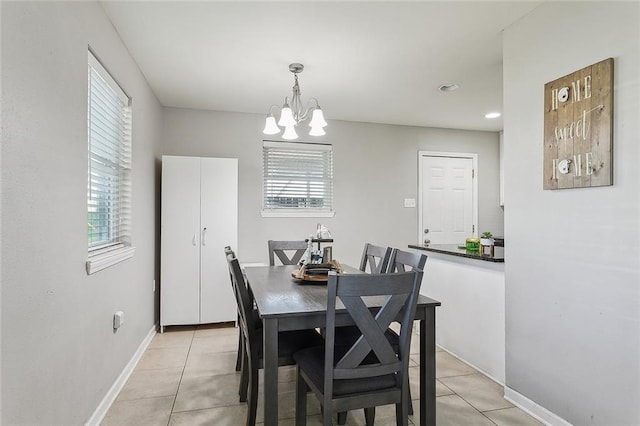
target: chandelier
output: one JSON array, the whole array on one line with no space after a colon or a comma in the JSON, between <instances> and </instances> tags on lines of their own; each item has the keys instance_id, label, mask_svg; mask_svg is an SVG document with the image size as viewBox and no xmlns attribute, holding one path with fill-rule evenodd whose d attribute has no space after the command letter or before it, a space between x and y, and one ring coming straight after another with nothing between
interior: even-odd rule
<instances>
[{"instance_id":1,"label":"chandelier","mask_svg":"<svg viewBox=\"0 0 640 426\"><path fill-rule=\"evenodd\" d=\"M298 74L302 72L304 68L303 64L297 63L293 63L289 65L289 69L294 75L293 93L291 99L285 97L283 106L272 105L267 116L265 126L263 133L270 135L277 134L281 131L280 127L284 127L283 139L293 140L298 138L295 128L299 124L307 119L312 113L309 124L310 130L308 135L315 136L321 136L326 134L323 128L327 126L323 113L316 98L311 98L308 107L304 109L301 97L300 88L298 82ZM280 108L280 117L277 123L275 118L272 112L274 108Z\"/></svg>"}]
</instances>

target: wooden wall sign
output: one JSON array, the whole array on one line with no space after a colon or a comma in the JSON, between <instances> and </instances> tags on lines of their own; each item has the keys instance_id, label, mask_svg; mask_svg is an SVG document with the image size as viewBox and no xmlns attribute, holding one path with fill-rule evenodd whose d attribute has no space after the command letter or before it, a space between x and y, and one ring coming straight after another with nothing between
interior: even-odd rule
<instances>
[{"instance_id":1,"label":"wooden wall sign","mask_svg":"<svg viewBox=\"0 0 640 426\"><path fill-rule=\"evenodd\" d=\"M613 80L613 59L609 58L546 84L544 88L544 138L543 189L558 189L612 185L613 139L613 114L612 110Z\"/></svg>"}]
</instances>

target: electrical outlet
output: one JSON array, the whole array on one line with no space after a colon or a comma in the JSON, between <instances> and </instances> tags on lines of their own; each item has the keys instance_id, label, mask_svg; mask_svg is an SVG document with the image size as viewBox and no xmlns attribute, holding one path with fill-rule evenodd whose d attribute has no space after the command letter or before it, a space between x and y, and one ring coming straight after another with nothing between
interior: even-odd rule
<instances>
[{"instance_id":1,"label":"electrical outlet","mask_svg":"<svg viewBox=\"0 0 640 426\"><path fill-rule=\"evenodd\" d=\"M113 322L113 328L116 329L120 328L124 323L124 315L123 311L118 311L114 313Z\"/></svg>"}]
</instances>

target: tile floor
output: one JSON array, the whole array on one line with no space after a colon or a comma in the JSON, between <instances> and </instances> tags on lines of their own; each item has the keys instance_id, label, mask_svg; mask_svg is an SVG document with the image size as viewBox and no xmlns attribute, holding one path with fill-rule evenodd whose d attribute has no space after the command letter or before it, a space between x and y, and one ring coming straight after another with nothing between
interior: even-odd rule
<instances>
[{"instance_id":1,"label":"tile floor","mask_svg":"<svg viewBox=\"0 0 640 426\"><path fill-rule=\"evenodd\" d=\"M239 403L237 394L239 375L235 370L238 329L230 326L196 326L190 327L167 327L164 334L156 334L136 368L102 422L103 426L122 425L177 426L218 425L244 426L246 417L246 403ZM460 425L486 426L541 425L537 421L504 399L502 387L446 352L438 349L436 356L437 380L437 426ZM295 377L294 367L281 367L279 373L279 425L293 425ZM410 375L412 398L419 398L417 339L416 335L412 345ZM376 425L395 425L395 407L391 405L376 409ZM307 425L321 425L320 409L315 397L309 396ZM365 425L362 409L348 414L347 425ZM262 423L262 394L259 395L257 422ZM419 424L418 412L410 420L409 424ZM419 401L413 400L414 407L419 407Z\"/></svg>"}]
</instances>

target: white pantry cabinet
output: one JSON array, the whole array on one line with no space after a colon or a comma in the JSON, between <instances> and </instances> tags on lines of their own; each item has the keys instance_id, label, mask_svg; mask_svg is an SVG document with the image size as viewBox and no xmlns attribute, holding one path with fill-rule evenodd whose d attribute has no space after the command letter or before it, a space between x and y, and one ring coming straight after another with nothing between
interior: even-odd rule
<instances>
[{"instance_id":1,"label":"white pantry cabinet","mask_svg":"<svg viewBox=\"0 0 640 426\"><path fill-rule=\"evenodd\" d=\"M237 250L238 159L173 156L162 156L162 163L160 320L161 332L165 326L174 325L214 323L237 320L236 305L229 278L229 272L223 248L228 245Z\"/></svg>"}]
</instances>

